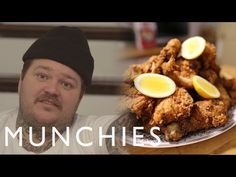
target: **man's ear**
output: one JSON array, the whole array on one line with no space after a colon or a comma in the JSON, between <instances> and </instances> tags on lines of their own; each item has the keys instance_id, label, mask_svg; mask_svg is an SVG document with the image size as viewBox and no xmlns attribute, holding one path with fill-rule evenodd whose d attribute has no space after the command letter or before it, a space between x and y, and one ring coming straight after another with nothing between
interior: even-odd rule
<instances>
[{"instance_id":1,"label":"man's ear","mask_svg":"<svg viewBox=\"0 0 236 177\"><path fill-rule=\"evenodd\" d=\"M18 95L20 92L22 79L21 81L21 74L19 79L18 86Z\"/></svg>"}]
</instances>

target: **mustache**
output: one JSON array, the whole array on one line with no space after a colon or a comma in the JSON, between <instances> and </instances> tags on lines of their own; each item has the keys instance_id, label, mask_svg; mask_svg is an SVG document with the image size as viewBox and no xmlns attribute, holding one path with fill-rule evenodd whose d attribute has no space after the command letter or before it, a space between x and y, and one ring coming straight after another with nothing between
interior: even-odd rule
<instances>
[{"instance_id":1,"label":"mustache","mask_svg":"<svg viewBox=\"0 0 236 177\"><path fill-rule=\"evenodd\" d=\"M51 103L57 107L57 108L62 109L62 107L61 103L58 99L57 96L54 95L49 93L45 93L36 98L35 102L42 102L46 101Z\"/></svg>"}]
</instances>

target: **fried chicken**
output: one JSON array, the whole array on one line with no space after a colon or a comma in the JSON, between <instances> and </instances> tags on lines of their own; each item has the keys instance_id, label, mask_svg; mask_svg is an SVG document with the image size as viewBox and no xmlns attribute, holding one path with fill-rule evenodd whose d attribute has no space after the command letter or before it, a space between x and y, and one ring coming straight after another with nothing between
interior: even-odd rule
<instances>
[{"instance_id":1,"label":"fried chicken","mask_svg":"<svg viewBox=\"0 0 236 177\"><path fill-rule=\"evenodd\" d=\"M181 44L181 42L177 39L173 39L168 42L167 46L163 48L158 56L152 56L149 60L142 64L137 64L131 65L128 69L125 74L125 80L123 80L127 83L132 83L135 77L143 73L161 73L161 66L166 59L167 61L172 57L174 57L175 58L178 54L180 50Z\"/></svg>"},{"instance_id":2,"label":"fried chicken","mask_svg":"<svg viewBox=\"0 0 236 177\"><path fill-rule=\"evenodd\" d=\"M178 121L190 116L190 112L193 105L193 100L192 98L184 88L178 88L173 95L170 96L161 100L156 106L152 116L152 121L151 119L150 124L151 126L155 126L157 125L159 126L167 124L174 121Z\"/></svg>"},{"instance_id":3,"label":"fried chicken","mask_svg":"<svg viewBox=\"0 0 236 177\"><path fill-rule=\"evenodd\" d=\"M227 114L227 110L226 110L223 102L218 100L207 100L203 101L195 102L192 110L191 115L189 118L181 120L177 122L172 123L166 126L161 127L161 132L163 132L166 140L169 141L176 141L180 139L189 133L198 131L199 130L208 129L214 127L218 127L223 125L227 122L228 118Z\"/></svg>"},{"instance_id":4,"label":"fried chicken","mask_svg":"<svg viewBox=\"0 0 236 177\"><path fill-rule=\"evenodd\" d=\"M177 141L189 134L200 130L204 130L225 125L229 118L228 112L231 107L236 104L236 79L225 79L220 77L220 68L216 63L216 49L214 45L207 42L204 51L198 58L191 60L187 60L180 56L181 42L177 39L171 39L168 43L161 51L159 55L153 56L148 60L142 64L136 64L129 67L125 76L122 94L122 102L123 106L127 107L129 111L134 113L136 117L142 124L147 132L154 126L159 126L162 130L158 133L163 133L166 140L169 141ZM165 98L152 98L144 95L134 88L134 80L138 75L144 73L156 73L168 76L170 78L175 82L177 88L173 94ZM192 82L192 77L198 74L217 87L221 95L216 99L206 99L199 95L195 89Z\"/></svg>"},{"instance_id":5,"label":"fried chicken","mask_svg":"<svg viewBox=\"0 0 236 177\"><path fill-rule=\"evenodd\" d=\"M223 84L227 90L231 98L231 104L232 106L236 105L236 78L228 79L223 78L222 81Z\"/></svg>"},{"instance_id":6,"label":"fried chicken","mask_svg":"<svg viewBox=\"0 0 236 177\"><path fill-rule=\"evenodd\" d=\"M131 112L135 113L138 119L144 116L146 116L151 117L156 101L155 99L149 97L142 94L137 90L133 87L127 84L124 84L122 88L122 91L123 95L121 99L122 107L128 108Z\"/></svg>"},{"instance_id":7,"label":"fried chicken","mask_svg":"<svg viewBox=\"0 0 236 177\"><path fill-rule=\"evenodd\" d=\"M163 74L169 77L174 80L177 86L181 87L188 88L188 89L193 88L192 79L193 76L198 74L200 67L200 62L196 60L191 61L181 58L177 60L172 57L169 61L162 64L162 66Z\"/></svg>"},{"instance_id":8,"label":"fried chicken","mask_svg":"<svg viewBox=\"0 0 236 177\"><path fill-rule=\"evenodd\" d=\"M154 73L160 73L160 69L161 65L164 61L164 58L156 56L152 56L148 61L142 64L137 64L131 65L128 69L125 74L125 78L124 82L127 83L131 84L135 78L136 77L141 74L144 73L149 73L147 72Z\"/></svg>"},{"instance_id":9,"label":"fried chicken","mask_svg":"<svg viewBox=\"0 0 236 177\"><path fill-rule=\"evenodd\" d=\"M208 69L210 70L201 70L199 73L199 75L203 77L213 84L214 85L218 78L218 76L216 72L212 69Z\"/></svg>"},{"instance_id":10,"label":"fried chicken","mask_svg":"<svg viewBox=\"0 0 236 177\"><path fill-rule=\"evenodd\" d=\"M173 79L175 82L179 87L183 87L188 89L192 89L193 87L192 82L192 78L194 75L198 75L198 74L205 78L209 81L214 84L216 81L219 75L220 68L219 67L216 63L216 50L214 45L206 42L206 46L204 51L201 56L197 59L193 60L185 60L184 58L180 57L177 58L171 57L169 61L163 63L161 67L162 67L163 74Z\"/></svg>"},{"instance_id":11,"label":"fried chicken","mask_svg":"<svg viewBox=\"0 0 236 177\"><path fill-rule=\"evenodd\" d=\"M218 75L219 75L220 69L220 68L216 63L216 49L214 45L215 44L212 44L208 42L207 41L205 48L205 49L202 54L199 58L198 60L202 63L202 68L203 66L202 70L206 71L210 69L211 69Z\"/></svg>"},{"instance_id":12,"label":"fried chicken","mask_svg":"<svg viewBox=\"0 0 236 177\"><path fill-rule=\"evenodd\" d=\"M218 89L220 93L220 97L219 100L221 100L224 104L224 108L225 106L226 111L228 111L232 105L232 100L229 95L228 93L224 87L221 83L217 83L216 86Z\"/></svg>"}]
</instances>

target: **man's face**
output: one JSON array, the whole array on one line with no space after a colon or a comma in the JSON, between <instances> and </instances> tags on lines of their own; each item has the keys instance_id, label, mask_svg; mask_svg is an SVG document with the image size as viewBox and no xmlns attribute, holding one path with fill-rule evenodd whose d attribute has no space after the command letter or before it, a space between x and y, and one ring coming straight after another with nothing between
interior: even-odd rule
<instances>
[{"instance_id":1,"label":"man's face","mask_svg":"<svg viewBox=\"0 0 236 177\"><path fill-rule=\"evenodd\" d=\"M76 111L80 101L81 83L81 79L79 75L73 70L65 65L52 60L44 59L37 59L32 62L23 79L19 83L18 90L20 97L20 110L24 120L28 122L30 126L37 127L45 126L47 127L54 126L58 128L62 128L70 124L73 120L74 115Z\"/></svg>"}]
</instances>

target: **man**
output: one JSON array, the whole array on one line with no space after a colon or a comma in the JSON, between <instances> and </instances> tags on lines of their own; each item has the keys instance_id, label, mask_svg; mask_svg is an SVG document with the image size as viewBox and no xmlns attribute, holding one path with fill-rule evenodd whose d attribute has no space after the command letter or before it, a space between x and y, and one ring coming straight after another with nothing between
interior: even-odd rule
<instances>
[{"instance_id":1,"label":"man","mask_svg":"<svg viewBox=\"0 0 236 177\"><path fill-rule=\"evenodd\" d=\"M108 153L105 141L105 135L108 127L115 118L111 116L96 117L96 116L83 117L76 114L77 109L87 86L91 83L94 66L94 61L89 48L88 43L84 35L78 28L61 26L53 29L33 43L23 56L24 63L18 87L19 99L19 108L5 112L0 114L0 153L6 153L10 154L15 153L42 153L59 154L64 153L69 154L74 153L78 154L83 153L87 153L91 154L96 153ZM100 134L99 126L102 127ZM99 140L98 134L102 135Z\"/></svg>"}]
</instances>

